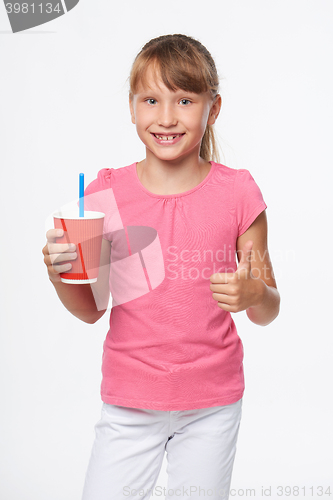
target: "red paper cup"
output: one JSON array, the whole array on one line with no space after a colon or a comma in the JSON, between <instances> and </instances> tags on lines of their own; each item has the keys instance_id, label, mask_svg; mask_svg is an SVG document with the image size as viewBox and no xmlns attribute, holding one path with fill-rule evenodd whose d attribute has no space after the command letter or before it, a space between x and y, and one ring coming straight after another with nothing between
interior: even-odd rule
<instances>
[{"instance_id":1,"label":"red paper cup","mask_svg":"<svg viewBox=\"0 0 333 500\"><path fill-rule=\"evenodd\" d=\"M57 239L57 243L74 243L76 247L77 258L73 261L69 261L72 265L70 272L60 273L61 282L76 284L93 283L97 281L99 271L103 230L103 226L105 214L100 212L88 211L84 211L84 217L79 217L78 211L69 211L65 212L59 212L53 214L55 229L64 229L64 236Z\"/></svg>"}]
</instances>

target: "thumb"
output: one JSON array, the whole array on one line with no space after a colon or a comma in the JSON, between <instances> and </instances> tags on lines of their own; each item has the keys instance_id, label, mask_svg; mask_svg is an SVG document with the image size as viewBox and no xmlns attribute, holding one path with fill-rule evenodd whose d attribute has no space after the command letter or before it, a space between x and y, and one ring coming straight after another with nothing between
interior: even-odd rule
<instances>
[{"instance_id":1,"label":"thumb","mask_svg":"<svg viewBox=\"0 0 333 500\"><path fill-rule=\"evenodd\" d=\"M253 242L249 240L245 244L242 250L241 251L241 257L236 271L241 271L239 270L244 269L250 272L251 270L251 261L252 255Z\"/></svg>"}]
</instances>

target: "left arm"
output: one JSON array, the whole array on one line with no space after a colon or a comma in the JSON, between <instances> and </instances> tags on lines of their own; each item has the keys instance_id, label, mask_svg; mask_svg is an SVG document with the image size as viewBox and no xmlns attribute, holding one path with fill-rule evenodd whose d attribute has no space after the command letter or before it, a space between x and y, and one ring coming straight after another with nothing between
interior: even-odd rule
<instances>
[{"instance_id":1,"label":"left arm","mask_svg":"<svg viewBox=\"0 0 333 500\"><path fill-rule=\"evenodd\" d=\"M259 325L264 326L273 321L279 315L280 301L280 296L278 291L268 250L267 241L267 220L265 209L255 220L245 233L242 234L237 240L237 255L239 262L241 258L241 250L249 240L253 241L251 264L251 272L253 276L257 281L258 287L261 291L259 303L249 307L246 310L247 315L252 322Z\"/></svg>"},{"instance_id":2,"label":"left arm","mask_svg":"<svg viewBox=\"0 0 333 500\"><path fill-rule=\"evenodd\" d=\"M280 303L280 297L275 280L267 246L267 220L265 211L263 211L252 224L245 233L238 237L236 247L239 264L235 273L218 273L210 277L211 284L210 288L213 292L213 298L218 301L218 306L226 311L235 312L246 310L247 315L253 323L263 326L267 325L273 321L279 313Z\"/></svg>"}]
</instances>

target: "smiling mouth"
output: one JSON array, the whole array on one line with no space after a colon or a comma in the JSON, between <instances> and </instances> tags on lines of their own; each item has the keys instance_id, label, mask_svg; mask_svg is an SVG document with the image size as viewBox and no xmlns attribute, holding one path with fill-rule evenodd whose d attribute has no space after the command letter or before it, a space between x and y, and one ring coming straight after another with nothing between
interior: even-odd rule
<instances>
[{"instance_id":1,"label":"smiling mouth","mask_svg":"<svg viewBox=\"0 0 333 500\"><path fill-rule=\"evenodd\" d=\"M178 137L180 137L185 134L184 133L171 135L163 135L152 133L157 139L166 141L169 140L171 141L172 140Z\"/></svg>"}]
</instances>

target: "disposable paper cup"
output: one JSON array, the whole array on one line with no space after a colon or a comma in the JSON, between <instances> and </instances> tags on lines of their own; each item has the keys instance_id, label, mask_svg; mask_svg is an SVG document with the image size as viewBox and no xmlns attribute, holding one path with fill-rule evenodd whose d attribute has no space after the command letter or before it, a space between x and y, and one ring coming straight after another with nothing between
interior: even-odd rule
<instances>
[{"instance_id":1,"label":"disposable paper cup","mask_svg":"<svg viewBox=\"0 0 333 500\"><path fill-rule=\"evenodd\" d=\"M74 243L76 246L77 259L69 261L72 265L71 271L60 274L61 281L65 283L77 284L92 283L96 282L98 277L100 261L103 232L103 226L105 214L100 212L88 211L84 211L84 217L79 217L79 210L59 212L53 214L55 229L64 229L64 236L57 239L57 243Z\"/></svg>"}]
</instances>

